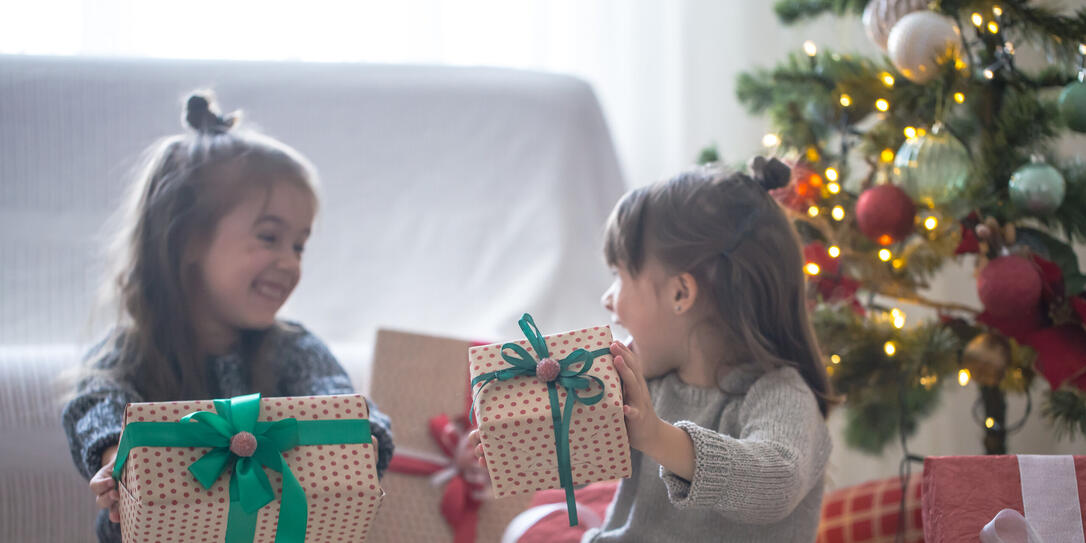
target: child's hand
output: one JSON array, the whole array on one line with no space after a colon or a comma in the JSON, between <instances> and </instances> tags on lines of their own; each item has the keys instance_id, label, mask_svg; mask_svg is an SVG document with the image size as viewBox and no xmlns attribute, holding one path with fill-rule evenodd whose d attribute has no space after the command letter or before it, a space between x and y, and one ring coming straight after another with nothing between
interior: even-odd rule
<instances>
[{"instance_id":1,"label":"child's hand","mask_svg":"<svg viewBox=\"0 0 1086 543\"><path fill-rule=\"evenodd\" d=\"M624 400L623 411L625 416L630 444L632 448L645 452L646 447L656 442L663 423L656 414L650 397L641 362L638 356L624 344L616 341L609 346L622 382Z\"/></svg>"},{"instance_id":2,"label":"child's hand","mask_svg":"<svg viewBox=\"0 0 1086 543\"><path fill-rule=\"evenodd\" d=\"M478 429L473 429L468 435L468 445L472 450L479 465L485 470L488 469L484 455L483 448L481 444L481 438Z\"/></svg>"},{"instance_id":3,"label":"child's hand","mask_svg":"<svg viewBox=\"0 0 1086 543\"><path fill-rule=\"evenodd\" d=\"M119 501L119 494L111 474L114 468L116 452L116 447L112 447L103 454L104 463L101 468L90 480L89 487L96 497L96 503L99 509L109 509L109 521L116 523L120 521L118 505Z\"/></svg>"}]
</instances>

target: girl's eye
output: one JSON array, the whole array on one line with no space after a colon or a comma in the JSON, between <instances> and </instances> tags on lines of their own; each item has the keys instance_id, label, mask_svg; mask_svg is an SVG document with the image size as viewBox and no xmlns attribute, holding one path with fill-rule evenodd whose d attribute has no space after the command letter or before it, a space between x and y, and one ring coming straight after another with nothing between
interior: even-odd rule
<instances>
[{"instance_id":1,"label":"girl's eye","mask_svg":"<svg viewBox=\"0 0 1086 543\"><path fill-rule=\"evenodd\" d=\"M265 243L270 245L274 245L277 241L277 237L273 234L267 234L263 233L257 235L258 239Z\"/></svg>"},{"instance_id":2,"label":"girl's eye","mask_svg":"<svg viewBox=\"0 0 1086 543\"><path fill-rule=\"evenodd\" d=\"M294 246L294 251L299 255L303 254L305 249L304 245L300 244L298 244Z\"/></svg>"}]
</instances>

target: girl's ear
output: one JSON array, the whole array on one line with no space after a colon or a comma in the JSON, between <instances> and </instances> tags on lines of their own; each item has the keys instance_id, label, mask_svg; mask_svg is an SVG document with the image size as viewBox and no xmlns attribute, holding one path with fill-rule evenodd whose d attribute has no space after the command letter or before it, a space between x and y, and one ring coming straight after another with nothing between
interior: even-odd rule
<instances>
[{"instance_id":1,"label":"girl's ear","mask_svg":"<svg viewBox=\"0 0 1086 543\"><path fill-rule=\"evenodd\" d=\"M676 314L682 314L691 309L695 304L698 294L698 285L693 275L687 272L685 272L673 277L671 281L672 285L671 291L673 298L673 309Z\"/></svg>"}]
</instances>

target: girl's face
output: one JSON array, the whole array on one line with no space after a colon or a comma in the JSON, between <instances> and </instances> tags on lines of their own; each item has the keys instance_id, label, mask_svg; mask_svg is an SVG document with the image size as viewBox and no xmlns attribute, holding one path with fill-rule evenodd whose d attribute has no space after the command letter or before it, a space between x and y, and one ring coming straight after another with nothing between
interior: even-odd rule
<instances>
[{"instance_id":1,"label":"girl's face","mask_svg":"<svg viewBox=\"0 0 1086 543\"><path fill-rule=\"evenodd\" d=\"M665 285L669 277L661 265L650 258L636 277L631 276L625 266L617 266L612 269L614 279L608 290L604 293L601 301L606 309L611 312L613 323L626 329L632 337L631 347L641 358L647 378L659 376L678 367L678 338L684 337L673 309L674 301L670 300Z\"/></svg>"},{"instance_id":2,"label":"girl's face","mask_svg":"<svg viewBox=\"0 0 1086 543\"><path fill-rule=\"evenodd\" d=\"M235 207L220 219L201 256L196 259L197 285L194 289L193 312L196 329L204 333L235 335L239 330L264 329L274 326L276 314L300 280L302 254L309 235L315 212L315 200L311 193L287 182L274 183L270 191L250 190Z\"/></svg>"}]
</instances>

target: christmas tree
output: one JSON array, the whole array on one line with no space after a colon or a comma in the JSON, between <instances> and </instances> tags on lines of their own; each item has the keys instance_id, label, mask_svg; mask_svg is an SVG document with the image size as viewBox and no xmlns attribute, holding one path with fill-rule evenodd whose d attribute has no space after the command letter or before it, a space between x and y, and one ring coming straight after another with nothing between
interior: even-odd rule
<instances>
[{"instance_id":1,"label":"christmas tree","mask_svg":"<svg viewBox=\"0 0 1086 543\"><path fill-rule=\"evenodd\" d=\"M1086 167L1079 158L1055 156L1054 141L1067 131L1086 132L1086 7L1070 13L1024 1L906 0L780 0L775 8L785 25L822 15L861 16L869 38L888 54L879 60L821 51L811 41L776 68L740 75L737 96L752 113L768 115L774 130L763 142L794 161L792 183L773 194L793 216L804 242L814 321L832 382L845 403L848 444L875 453L896 437L909 435L936 406L942 386L978 386L979 396L974 416L985 431L984 445L988 454L1006 453L1006 434L1021 422L1007 420L1006 395L1026 394L1038 376L1050 384L1040 408L1061 435L1086 432L1086 281L1070 244L1086 240ZM925 295L931 280L948 261L974 262L981 308ZM1042 69L1028 70L1016 63L1016 47L1040 51L1048 62ZM931 308L936 316L924 322L908 322L898 303ZM708 149L701 159L716 159Z\"/></svg>"}]
</instances>

